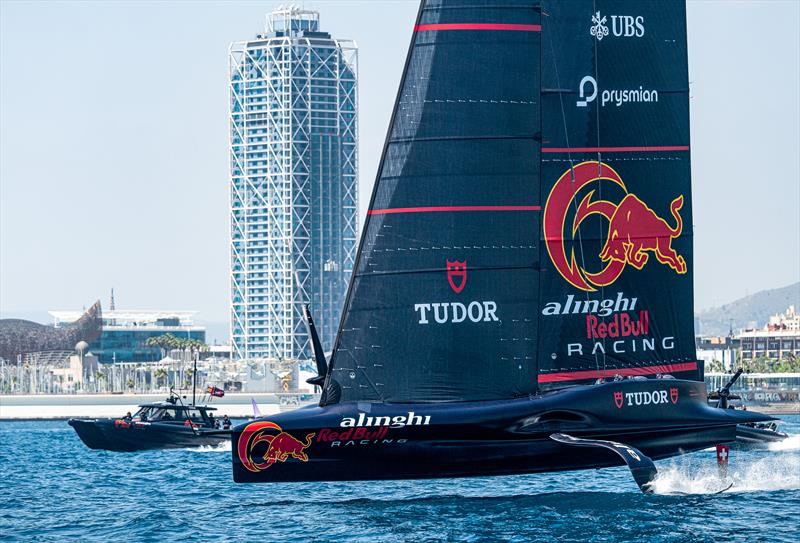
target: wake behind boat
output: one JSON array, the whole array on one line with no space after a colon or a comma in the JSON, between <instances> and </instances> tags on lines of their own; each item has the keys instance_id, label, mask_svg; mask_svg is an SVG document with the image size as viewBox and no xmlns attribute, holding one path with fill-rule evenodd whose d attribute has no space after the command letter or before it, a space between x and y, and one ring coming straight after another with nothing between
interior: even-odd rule
<instances>
[{"instance_id":1,"label":"wake behind boat","mask_svg":"<svg viewBox=\"0 0 800 543\"><path fill-rule=\"evenodd\" d=\"M309 314L307 318L319 375L308 381L323 388L320 404L237 427L232 436L233 475L236 482L263 482L479 476L594 468L626 464L644 492L656 472L652 461L736 440L738 425L772 420L761 413L711 407L695 349L693 317L691 179L689 144L689 95L685 4L680 0L658 2L509 0L496 5L474 0L422 0L331 360L326 360Z\"/></svg>"}]
</instances>

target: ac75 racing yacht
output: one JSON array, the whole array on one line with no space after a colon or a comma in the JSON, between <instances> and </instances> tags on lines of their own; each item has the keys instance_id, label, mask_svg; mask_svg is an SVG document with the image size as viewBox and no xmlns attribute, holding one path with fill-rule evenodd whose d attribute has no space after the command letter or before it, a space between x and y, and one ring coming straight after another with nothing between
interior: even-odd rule
<instances>
[{"instance_id":1,"label":"ac75 racing yacht","mask_svg":"<svg viewBox=\"0 0 800 543\"><path fill-rule=\"evenodd\" d=\"M738 425L771 420L767 415L710 406L694 339L692 212L686 13L684 0L634 2L619 0L423 0L419 9L336 340L329 361L308 318L319 375L309 381L322 387L321 403L236 426L232 436L233 479L239 483L484 476L595 468L627 464L641 489L648 492L655 460L735 441ZM257 60L244 56L242 74ZM262 47L291 47L276 39Z\"/></svg>"}]
</instances>

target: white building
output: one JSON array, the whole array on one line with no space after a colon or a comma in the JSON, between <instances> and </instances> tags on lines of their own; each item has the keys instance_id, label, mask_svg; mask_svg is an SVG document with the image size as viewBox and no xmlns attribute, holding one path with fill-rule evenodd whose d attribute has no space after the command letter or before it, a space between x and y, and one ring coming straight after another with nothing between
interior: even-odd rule
<instances>
[{"instance_id":1,"label":"white building","mask_svg":"<svg viewBox=\"0 0 800 543\"><path fill-rule=\"evenodd\" d=\"M179 338L199 340L205 342L206 336L205 327L194 324L195 311L133 310L115 310L102 310L102 329L100 337L89 345L89 351L103 363L126 362L146 362L159 360L162 355L160 348L146 345L148 338L170 334ZM83 312L77 311L48 311L54 320L55 327L74 322L82 316Z\"/></svg>"},{"instance_id":2,"label":"white building","mask_svg":"<svg viewBox=\"0 0 800 543\"><path fill-rule=\"evenodd\" d=\"M762 358L777 360L794 356L800 356L800 317L797 313L794 306L790 306L785 313L772 316L767 324L763 329L742 331L737 337L740 341L742 356L743 360Z\"/></svg>"}]
</instances>

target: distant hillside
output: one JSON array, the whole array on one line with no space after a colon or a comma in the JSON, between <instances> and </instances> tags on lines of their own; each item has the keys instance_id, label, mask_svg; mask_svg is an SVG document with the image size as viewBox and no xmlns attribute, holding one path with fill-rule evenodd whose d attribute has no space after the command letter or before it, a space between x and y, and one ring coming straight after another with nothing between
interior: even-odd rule
<instances>
[{"instance_id":1,"label":"distant hillside","mask_svg":"<svg viewBox=\"0 0 800 543\"><path fill-rule=\"evenodd\" d=\"M765 325L771 316L777 313L783 313L790 305L794 305L800 310L800 282L785 287L762 291L721 306L700 311L695 316L695 323L696 333L704 335L724 335L728 333L732 319L734 331L748 327L761 327Z\"/></svg>"}]
</instances>

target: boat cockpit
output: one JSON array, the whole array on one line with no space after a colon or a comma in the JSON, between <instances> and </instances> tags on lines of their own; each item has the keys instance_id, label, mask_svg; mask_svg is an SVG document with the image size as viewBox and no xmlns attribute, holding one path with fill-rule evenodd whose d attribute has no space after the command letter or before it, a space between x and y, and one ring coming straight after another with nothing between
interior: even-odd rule
<instances>
[{"instance_id":1,"label":"boat cockpit","mask_svg":"<svg viewBox=\"0 0 800 543\"><path fill-rule=\"evenodd\" d=\"M213 413L217 408L206 407L177 405L167 402L162 403L148 404L141 405L139 409L131 418L132 422L137 422L187 424L210 428L214 428L218 425Z\"/></svg>"}]
</instances>

